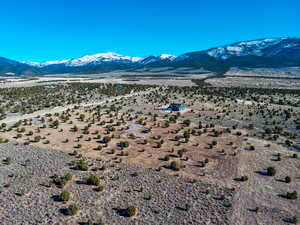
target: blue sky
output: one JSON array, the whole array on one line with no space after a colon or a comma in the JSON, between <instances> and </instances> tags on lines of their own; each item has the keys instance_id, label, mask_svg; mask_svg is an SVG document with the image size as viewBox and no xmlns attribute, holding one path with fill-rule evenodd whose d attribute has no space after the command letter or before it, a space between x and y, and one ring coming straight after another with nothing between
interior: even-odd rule
<instances>
[{"instance_id":1,"label":"blue sky","mask_svg":"<svg viewBox=\"0 0 300 225\"><path fill-rule=\"evenodd\" d=\"M300 0L294 0L163 0L19 0L0 0L0 56L17 60L41 61L66 59L78 57L85 55L111 51L126 55L135 56L158 55L164 53L178 55L186 52L201 50L242 40L248 40L267 37L279 37L283 36L300 37Z\"/></svg>"}]
</instances>

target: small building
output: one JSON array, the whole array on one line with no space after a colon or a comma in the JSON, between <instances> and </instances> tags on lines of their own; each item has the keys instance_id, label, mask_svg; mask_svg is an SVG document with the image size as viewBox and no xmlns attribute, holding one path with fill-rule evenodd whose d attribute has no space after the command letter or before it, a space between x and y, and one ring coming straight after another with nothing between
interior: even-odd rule
<instances>
[{"instance_id":1,"label":"small building","mask_svg":"<svg viewBox=\"0 0 300 225\"><path fill-rule=\"evenodd\" d=\"M186 107L182 104L170 104L168 108L169 108L173 111L182 111L186 109Z\"/></svg>"},{"instance_id":2,"label":"small building","mask_svg":"<svg viewBox=\"0 0 300 225\"><path fill-rule=\"evenodd\" d=\"M170 104L167 108L162 109L165 111L172 112L177 111L177 112L185 110L187 108L182 104L175 104L174 103Z\"/></svg>"},{"instance_id":3,"label":"small building","mask_svg":"<svg viewBox=\"0 0 300 225\"><path fill-rule=\"evenodd\" d=\"M115 87L119 88L123 88L124 86L124 84L118 84L120 83L116 84L115 83Z\"/></svg>"}]
</instances>

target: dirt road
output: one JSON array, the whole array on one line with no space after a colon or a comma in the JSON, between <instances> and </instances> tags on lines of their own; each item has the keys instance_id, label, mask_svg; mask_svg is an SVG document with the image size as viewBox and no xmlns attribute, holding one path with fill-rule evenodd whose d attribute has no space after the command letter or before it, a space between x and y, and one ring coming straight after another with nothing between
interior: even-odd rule
<instances>
[{"instance_id":1,"label":"dirt road","mask_svg":"<svg viewBox=\"0 0 300 225\"><path fill-rule=\"evenodd\" d=\"M122 98L128 98L141 95L143 94L147 94L154 91L158 89L159 88L151 88L145 91L137 92L125 95L114 97L108 98L101 101L90 102L78 104L72 104L61 107L57 107L49 109L45 109L34 112L35 113L20 115L16 115L10 116L2 120L0 120L0 123L5 123L9 124L10 123L14 123L20 120L30 119L34 118L38 116L43 116L50 113L50 114L62 112L68 109L72 109L73 108L77 105L84 107L100 105L105 104L112 101L118 100Z\"/></svg>"}]
</instances>

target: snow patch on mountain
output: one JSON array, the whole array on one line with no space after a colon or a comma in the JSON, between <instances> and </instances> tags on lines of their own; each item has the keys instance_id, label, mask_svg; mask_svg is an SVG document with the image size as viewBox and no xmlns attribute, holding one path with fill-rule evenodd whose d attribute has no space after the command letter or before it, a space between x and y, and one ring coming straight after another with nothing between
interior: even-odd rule
<instances>
[{"instance_id":1,"label":"snow patch on mountain","mask_svg":"<svg viewBox=\"0 0 300 225\"><path fill-rule=\"evenodd\" d=\"M58 60L56 61L49 61L42 63L42 66L47 66L57 64L62 64L68 62L68 60Z\"/></svg>"},{"instance_id":2,"label":"snow patch on mountain","mask_svg":"<svg viewBox=\"0 0 300 225\"><path fill-rule=\"evenodd\" d=\"M39 68L51 65L62 64L68 62L68 60L58 60L56 61L48 61L40 63L36 62L23 61L22 63L36 67L41 67Z\"/></svg>"},{"instance_id":3,"label":"snow patch on mountain","mask_svg":"<svg viewBox=\"0 0 300 225\"><path fill-rule=\"evenodd\" d=\"M287 43L281 46L284 48L291 48L299 46L299 44L295 43Z\"/></svg>"},{"instance_id":4,"label":"snow patch on mountain","mask_svg":"<svg viewBox=\"0 0 300 225\"><path fill-rule=\"evenodd\" d=\"M167 60L172 61L176 59L176 56L168 54L163 54L159 56L151 56L145 57L138 61L138 63L143 64L141 65L146 65L151 63L160 62L158 61L163 61Z\"/></svg>"},{"instance_id":5,"label":"snow patch on mountain","mask_svg":"<svg viewBox=\"0 0 300 225\"><path fill-rule=\"evenodd\" d=\"M207 54L213 57L225 60L231 57L236 56L245 56L249 55L262 56L263 54L263 50L268 47L275 45L288 38L270 38L268 39L264 39L252 41L248 41L240 42L227 46L220 47L211 49L212 50L208 50Z\"/></svg>"},{"instance_id":6,"label":"snow patch on mountain","mask_svg":"<svg viewBox=\"0 0 300 225\"><path fill-rule=\"evenodd\" d=\"M41 63L26 61L21 61L21 63L36 67L40 67Z\"/></svg>"},{"instance_id":7,"label":"snow patch on mountain","mask_svg":"<svg viewBox=\"0 0 300 225\"><path fill-rule=\"evenodd\" d=\"M168 54L162 54L161 56L160 54L160 59L164 60L167 59L172 61L172 60L176 59L176 56Z\"/></svg>"}]
</instances>

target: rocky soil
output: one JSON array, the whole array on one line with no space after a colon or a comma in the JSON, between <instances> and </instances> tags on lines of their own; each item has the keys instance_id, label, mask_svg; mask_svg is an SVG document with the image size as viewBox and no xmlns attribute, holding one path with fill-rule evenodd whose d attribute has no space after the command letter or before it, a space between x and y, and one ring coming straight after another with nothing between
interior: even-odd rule
<instances>
[{"instance_id":1,"label":"rocky soil","mask_svg":"<svg viewBox=\"0 0 300 225\"><path fill-rule=\"evenodd\" d=\"M97 222L103 222L103 224L170 224L174 225L195 224L230 224L229 220L232 213L231 201L234 193L231 189L227 189L213 185L205 184L200 181L195 181L174 175L170 175L151 169L140 168L119 163L104 162L100 159L89 160L89 171L80 171L72 169L71 161L78 161L78 158L63 152L13 143L0 144L0 225L57 224L85 224L89 218ZM69 172L74 175L71 181L62 189L52 184L51 176L55 174L62 176ZM95 186L85 185L83 180L92 174L99 176L104 187L102 192L95 191ZM130 204L137 209L137 214L132 217L125 217L115 209L126 209ZM61 212L71 204L78 206L81 210L74 216L66 216ZM57 197L63 190L68 190L73 198L66 203L57 201ZM8 166L3 160L9 157L13 160ZM106 169L98 170L105 165Z\"/></svg>"}]
</instances>

